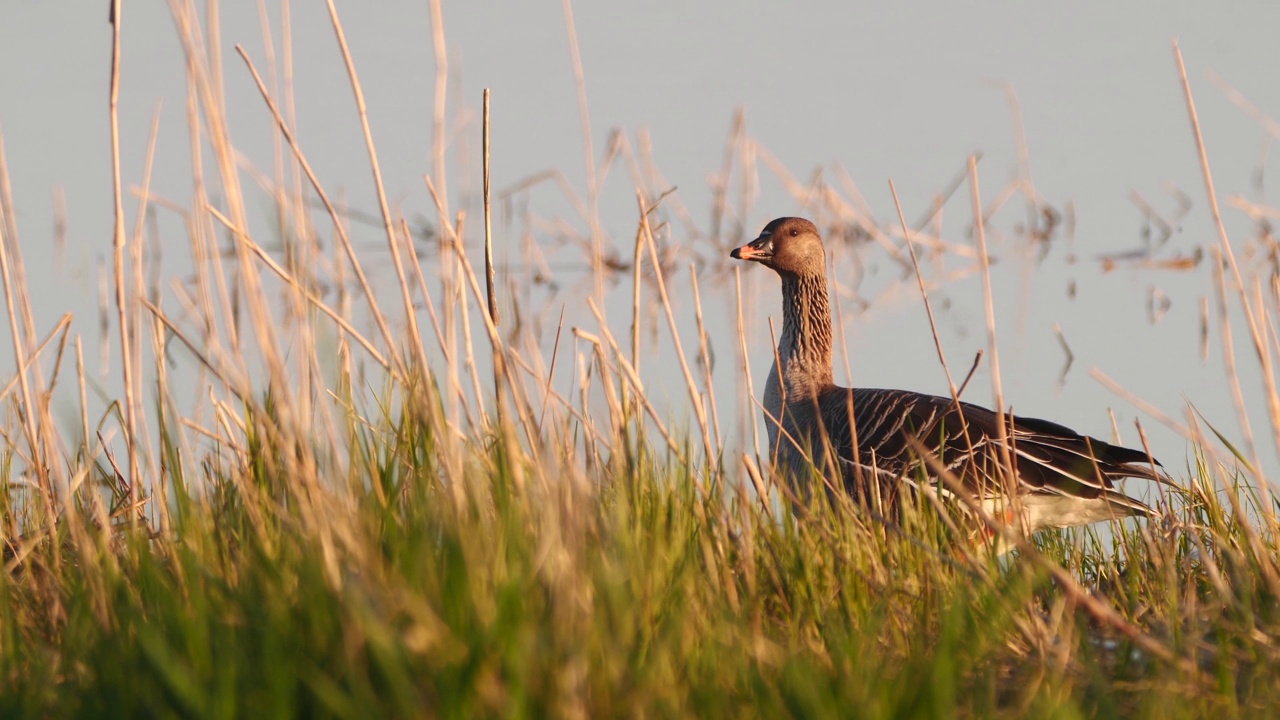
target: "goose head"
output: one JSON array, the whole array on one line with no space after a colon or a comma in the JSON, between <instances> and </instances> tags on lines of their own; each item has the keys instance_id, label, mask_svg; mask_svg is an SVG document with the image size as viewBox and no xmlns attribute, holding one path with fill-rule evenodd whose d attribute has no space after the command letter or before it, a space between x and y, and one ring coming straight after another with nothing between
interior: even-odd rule
<instances>
[{"instance_id":1,"label":"goose head","mask_svg":"<svg viewBox=\"0 0 1280 720\"><path fill-rule=\"evenodd\" d=\"M758 262L784 276L825 276L825 253L818 230L812 222L799 217L782 217L774 220L767 224L756 239L731 251L731 258Z\"/></svg>"}]
</instances>

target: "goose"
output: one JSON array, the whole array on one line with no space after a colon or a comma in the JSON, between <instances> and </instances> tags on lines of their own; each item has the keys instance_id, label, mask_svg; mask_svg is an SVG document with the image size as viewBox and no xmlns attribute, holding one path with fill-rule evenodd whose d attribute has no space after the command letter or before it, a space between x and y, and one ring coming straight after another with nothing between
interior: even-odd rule
<instances>
[{"instance_id":1,"label":"goose","mask_svg":"<svg viewBox=\"0 0 1280 720\"><path fill-rule=\"evenodd\" d=\"M1045 528L1083 525L1109 519L1154 514L1146 504L1115 489L1113 480L1132 477L1173 484L1157 462L1143 451L1113 445L1046 420L1004 415L1004 432L1000 432L1001 414L975 404L906 390L838 387L833 381L832 333L823 242L815 225L804 218L782 217L767 224L756 239L731 251L731 258L759 263L775 271L782 281L783 322L775 359L766 382L763 399L770 450L776 471L804 496L815 471L860 502L896 503L902 488L921 484L943 496L961 490L992 516L1028 534ZM1012 466L1014 482L1008 482L1003 468Z\"/></svg>"}]
</instances>

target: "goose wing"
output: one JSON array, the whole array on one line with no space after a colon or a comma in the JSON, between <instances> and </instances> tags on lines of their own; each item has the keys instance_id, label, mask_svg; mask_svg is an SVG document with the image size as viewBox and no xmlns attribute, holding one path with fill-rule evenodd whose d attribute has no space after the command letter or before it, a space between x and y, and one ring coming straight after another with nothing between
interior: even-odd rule
<instances>
[{"instance_id":1,"label":"goose wing","mask_svg":"<svg viewBox=\"0 0 1280 720\"><path fill-rule=\"evenodd\" d=\"M851 465L898 477L923 473L936 481L936 476L920 458L916 448L921 447L938 459L978 499L1005 494L1000 471L1003 462L998 414L983 407L947 398L900 390L863 388L834 390L821 396L819 410L833 447L846 467L846 483L852 482ZM1131 477L1171 482L1146 453L1106 443L1050 421L1005 415L1005 439L1022 493L1045 493L1087 499L1104 498L1144 513L1146 506L1113 490L1113 479Z\"/></svg>"}]
</instances>

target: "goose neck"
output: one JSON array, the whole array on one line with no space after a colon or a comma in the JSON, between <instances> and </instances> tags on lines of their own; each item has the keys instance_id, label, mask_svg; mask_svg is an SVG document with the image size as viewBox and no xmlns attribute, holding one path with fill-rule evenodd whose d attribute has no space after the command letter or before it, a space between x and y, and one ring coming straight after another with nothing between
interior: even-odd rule
<instances>
[{"instance_id":1,"label":"goose neck","mask_svg":"<svg viewBox=\"0 0 1280 720\"><path fill-rule=\"evenodd\" d=\"M832 384L832 330L826 279L824 275L784 275L782 279L784 314L782 335L779 341L779 358L783 364L783 379L789 398L808 396Z\"/></svg>"}]
</instances>

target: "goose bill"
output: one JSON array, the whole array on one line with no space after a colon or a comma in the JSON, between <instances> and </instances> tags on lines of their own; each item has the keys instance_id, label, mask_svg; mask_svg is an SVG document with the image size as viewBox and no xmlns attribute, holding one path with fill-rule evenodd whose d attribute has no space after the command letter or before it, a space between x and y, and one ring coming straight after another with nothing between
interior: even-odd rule
<instances>
[{"instance_id":1,"label":"goose bill","mask_svg":"<svg viewBox=\"0 0 1280 720\"><path fill-rule=\"evenodd\" d=\"M731 257L735 259L761 261L771 258L773 254L773 250L771 236L763 235L747 244L734 249L731 253Z\"/></svg>"}]
</instances>

